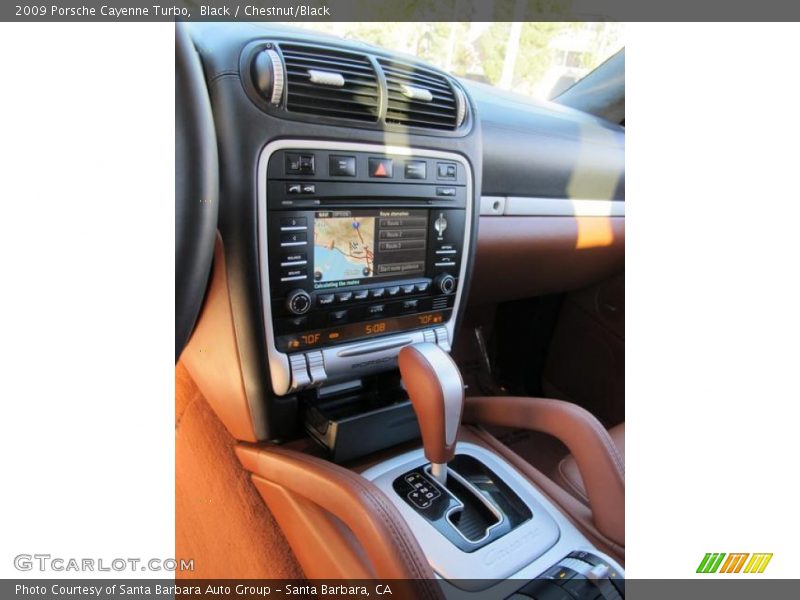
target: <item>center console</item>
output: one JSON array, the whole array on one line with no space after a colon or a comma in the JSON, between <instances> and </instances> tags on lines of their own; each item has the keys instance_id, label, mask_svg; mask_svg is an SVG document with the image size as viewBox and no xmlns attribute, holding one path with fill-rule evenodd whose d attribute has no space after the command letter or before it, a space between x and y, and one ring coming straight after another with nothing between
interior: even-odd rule
<instances>
[{"instance_id":1,"label":"center console","mask_svg":"<svg viewBox=\"0 0 800 600\"><path fill-rule=\"evenodd\" d=\"M473 207L472 171L469 162L459 154L415 148L303 140L281 140L268 144L261 153L258 168L258 225L262 296L272 388L279 396L393 369L400 347L428 340L449 351L462 296L472 235Z\"/></svg>"},{"instance_id":2,"label":"center console","mask_svg":"<svg viewBox=\"0 0 800 600\"><path fill-rule=\"evenodd\" d=\"M455 362L436 345L423 343L403 348L399 355L399 367L420 425L423 447L368 468L362 475L373 482L392 502L415 535L433 571L463 594L446 594L452 598L476 592L482 597L581 600L618 600L624 597L624 573L616 562L601 553L528 481L499 456L478 445L456 441L465 402L463 382Z\"/></svg>"}]
</instances>

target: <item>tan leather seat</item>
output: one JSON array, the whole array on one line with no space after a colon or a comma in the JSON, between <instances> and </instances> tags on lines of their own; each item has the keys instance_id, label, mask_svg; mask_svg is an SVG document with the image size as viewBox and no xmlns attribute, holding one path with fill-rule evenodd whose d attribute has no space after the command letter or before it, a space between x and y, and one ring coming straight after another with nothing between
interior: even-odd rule
<instances>
[{"instance_id":1,"label":"tan leather seat","mask_svg":"<svg viewBox=\"0 0 800 600\"><path fill-rule=\"evenodd\" d=\"M558 465L554 479L561 486L582 502L588 506L589 502L585 487L578 468L577 463L571 454L561 460ZM624 422L608 430L609 435L614 443L623 461L625 458L625 425Z\"/></svg>"}]
</instances>

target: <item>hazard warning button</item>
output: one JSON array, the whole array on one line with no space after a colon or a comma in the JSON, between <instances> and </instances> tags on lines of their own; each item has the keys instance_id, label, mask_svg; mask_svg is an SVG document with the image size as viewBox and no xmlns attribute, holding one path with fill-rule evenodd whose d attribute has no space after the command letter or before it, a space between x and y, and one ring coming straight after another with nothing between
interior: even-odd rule
<instances>
[{"instance_id":1,"label":"hazard warning button","mask_svg":"<svg viewBox=\"0 0 800 600\"><path fill-rule=\"evenodd\" d=\"M369 172L371 177L391 178L393 175L393 163L392 159L382 158L371 158L369 160Z\"/></svg>"}]
</instances>

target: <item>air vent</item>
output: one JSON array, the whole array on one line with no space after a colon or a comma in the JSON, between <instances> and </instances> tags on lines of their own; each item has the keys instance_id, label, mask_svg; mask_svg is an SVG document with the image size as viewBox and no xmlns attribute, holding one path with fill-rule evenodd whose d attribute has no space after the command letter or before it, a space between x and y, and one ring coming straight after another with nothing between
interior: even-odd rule
<instances>
[{"instance_id":1,"label":"air vent","mask_svg":"<svg viewBox=\"0 0 800 600\"><path fill-rule=\"evenodd\" d=\"M369 59L362 55L313 46L293 44L281 44L287 75L287 111L348 119L376 122L379 116L379 86L376 74Z\"/></svg>"},{"instance_id":2,"label":"air vent","mask_svg":"<svg viewBox=\"0 0 800 600\"><path fill-rule=\"evenodd\" d=\"M466 105L462 94L448 82L446 78L436 72L419 68L408 64L384 59L378 59L386 77L388 90L387 122L411 126L447 130L455 130L463 123Z\"/></svg>"}]
</instances>

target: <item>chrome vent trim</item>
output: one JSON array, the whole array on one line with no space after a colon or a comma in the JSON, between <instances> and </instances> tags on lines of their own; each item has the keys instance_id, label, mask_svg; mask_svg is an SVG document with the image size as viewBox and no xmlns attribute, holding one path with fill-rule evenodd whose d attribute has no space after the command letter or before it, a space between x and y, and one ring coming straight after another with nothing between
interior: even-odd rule
<instances>
[{"instance_id":1,"label":"chrome vent trim","mask_svg":"<svg viewBox=\"0 0 800 600\"><path fill-rule=\"evenodd\" d=\"M294 43L280 43L286 69L287 79L287 92L286 109L291 112L362 121L377 122L379 118L380 86L377 75L369 58L365 55L327 47Z\"/></svg>"},{"instance_id":2,"label":"chrome vent trim","mask_svg":"<svg viewBox=\"0 0 800 600\"><path fill-rule=\"evenodd\" d=\"M455 131L463 122L466 114L466 108L459 122L459 102L455 86L444 76L435 71L407 63L389 59L379 58L378 62L383 70L386 79L388 96L387 101L386 122L390 123L423 128Z\"/></svg>"}]
</instances>

